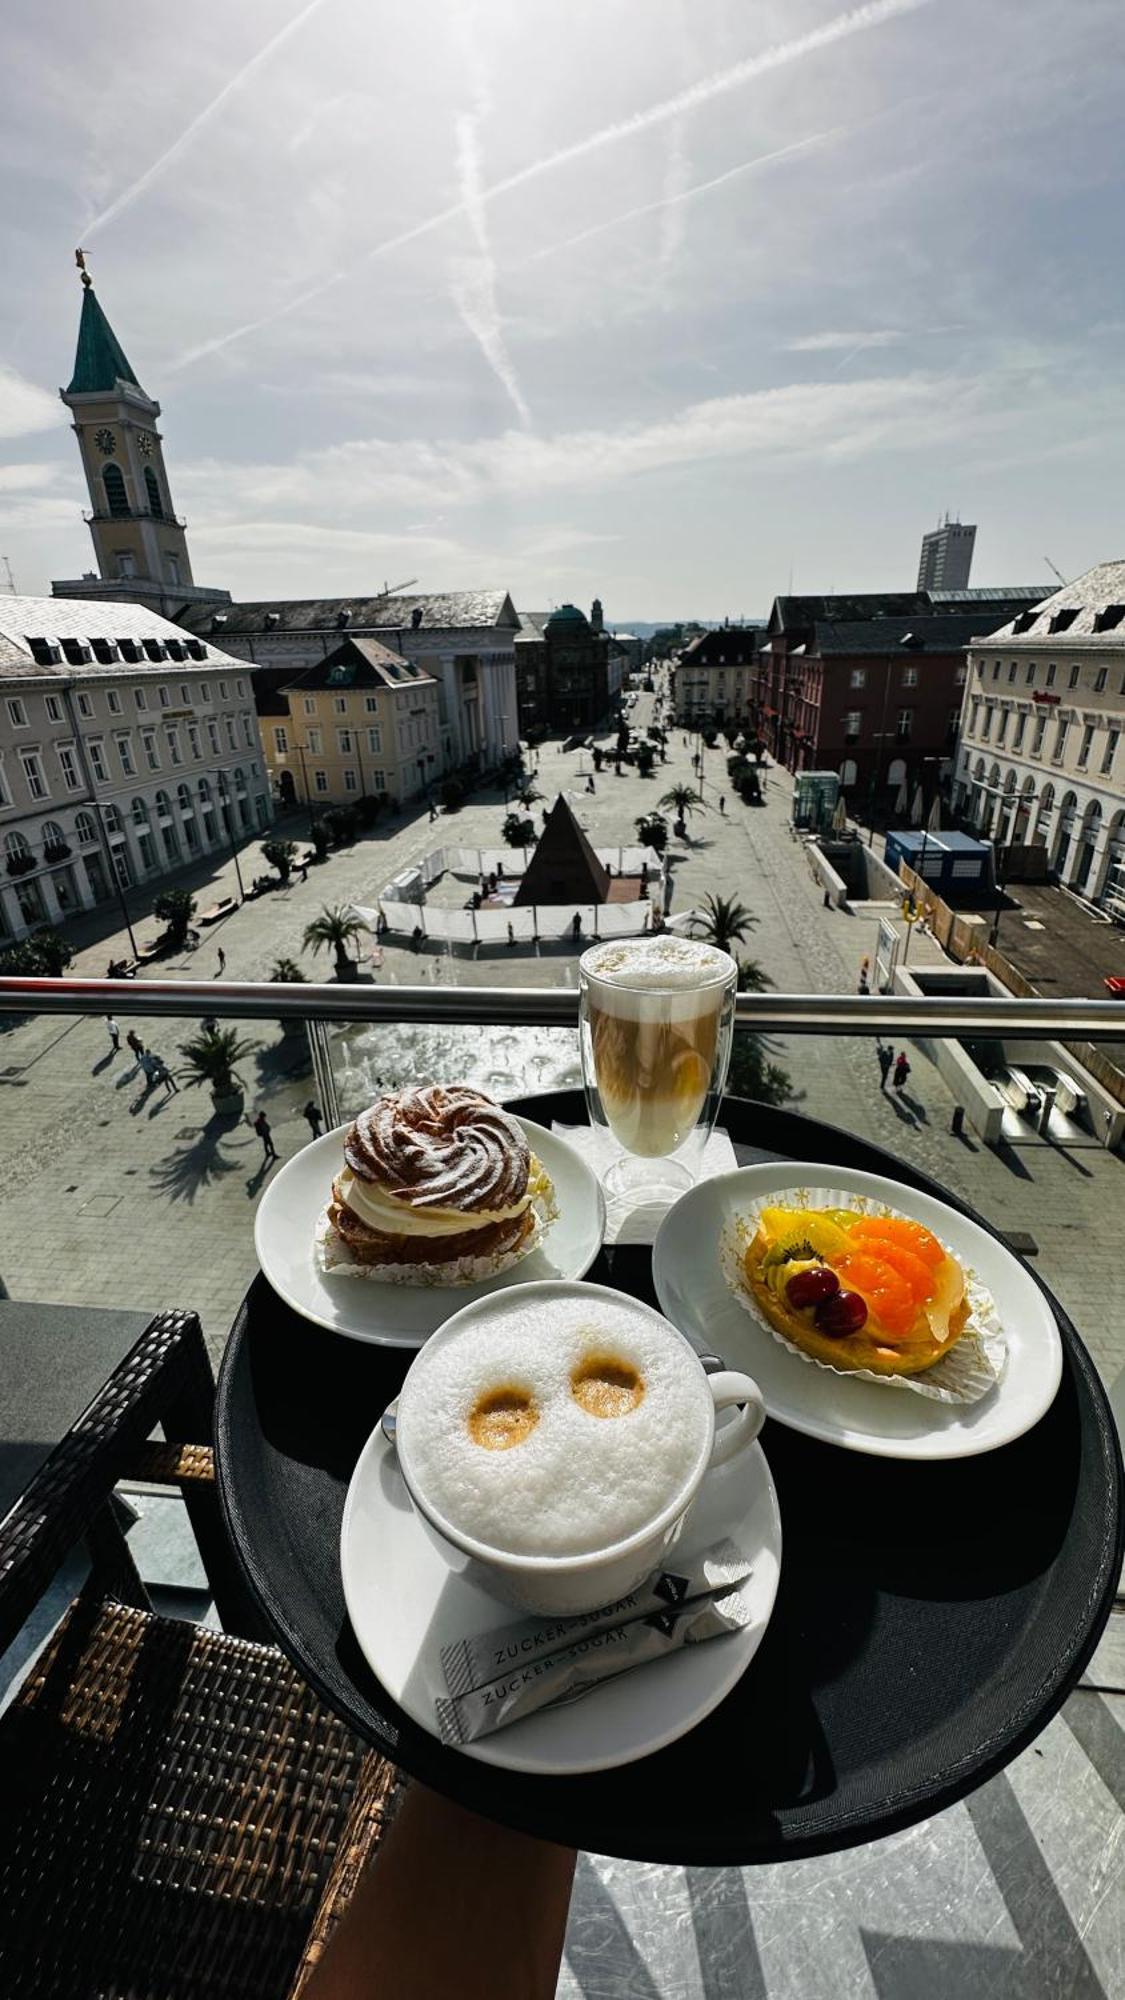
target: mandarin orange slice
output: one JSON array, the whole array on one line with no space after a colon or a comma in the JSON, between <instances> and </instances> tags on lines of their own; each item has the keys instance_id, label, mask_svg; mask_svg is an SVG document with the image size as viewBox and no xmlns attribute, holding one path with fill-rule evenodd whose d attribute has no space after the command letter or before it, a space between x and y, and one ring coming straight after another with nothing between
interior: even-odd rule
<instances>
[{"instance_id":1,"label":"mandarin orange slice","mask_svg":"<svg viewBox=\"0 0 1125 2000\"><path fill-rule=\"evenodd\" d=\"M884 1241L910 1251L924 1262L934 1268L941 1264L946 1254L940 1243L925 1226L908 1218L861 1216L851 1232L858 1241Z\"/></svg>"}]
</instances>

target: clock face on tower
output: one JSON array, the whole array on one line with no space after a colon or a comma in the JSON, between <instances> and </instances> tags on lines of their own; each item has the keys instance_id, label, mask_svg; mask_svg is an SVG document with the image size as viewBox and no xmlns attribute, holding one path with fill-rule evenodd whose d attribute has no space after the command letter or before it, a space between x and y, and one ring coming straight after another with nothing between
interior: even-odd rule
<instances>
[{"instance_id":1,"label":"clock face on tower","mask_svg":"<svg viewBox=\"0 0 1125 2000\"><path fill-rule=\"evenodd\" d=\"M156 441L152 432L140 429L137 433L137 443L141 454L147 458L153 453Z\"/></svg>"},{"instance_id":2,"label":"clock face on tower","mask_svg":"<svg viewBox=\"0 0 1125 2000\"><path fill-rule=\"evenodd\" d=\"M101 454L109 456L115 452L115 439L113 431L105 426L95 432L94 441Z\"/></svg>"}]
</instances>

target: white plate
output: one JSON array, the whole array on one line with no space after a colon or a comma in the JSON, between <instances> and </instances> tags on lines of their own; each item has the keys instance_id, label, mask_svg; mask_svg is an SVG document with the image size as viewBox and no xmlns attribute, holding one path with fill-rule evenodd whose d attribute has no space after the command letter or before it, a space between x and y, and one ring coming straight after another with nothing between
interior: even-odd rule
<instances>
[{"instance_id":1,"label":"white plate","mask_svg":"<svg viewBox=\"0 0 1125 2000\"><path fill-rule=\"evenodd\" d=\"M681 1198L662 1223L653 1251L654 1284L662 1311L699 1346L722 1354L726 1367L748 1371L760 1386L770 1417L816 1438L854 1450L895 1458L933 1460L971 1456L1003 1446L1029 1430L1051 1406L1061 1378L1061 1342L1051 1309L1032 1277L994 1236L941 1201L883 1177L841 1167L781 1161L747 1168L702 1182ZM815 1368L774 1340L732 1297L719 1267L718 1242L724 1224L753 1201L797 1186L832 1187L872 1197L925 1224L947 1244L963 1264L971 1266L993 1296L1008 1345L1008 1363L1002 1382L977 1404L952 1406Z\"/></svg>"},{"instance_id":2,"label":"white plate","mask_svg":"<svg viewBox=\"0 0 1125 2000\"><path fill-rule=\"evenodd\" d=\"M521 1117L517 1121L553 1182L558 1213L537 1248L514 1266L487 1280L471 1285L415 1287L323 1272L315 1257L314 1232L343 1161L342 1142L348 1126L343 1125L304 1148L281 1168L260 1200L255 1221L255 1250L263 1273L279 1296L302 1316L337 1333L369 1343L417 1348L459 1307L486 1293L532 1280L581 1278L595 1261L605 1232L605 1206L600 1184L593 1170L563 1138Z\"/></svg>"},{"instance_id":3,"label":"white plate","mask_svg":"<svg viewBox=\"0 0 1125 2000\"><path fill-rule=\"evenodd\" d=\"M461 1754L498 1767L541 1775L575 1775L630 1763L675 1741L711 1712L738 1681L761 1643L775 1600L780 1566L781 1528L775 1488L762 1450L756 1443L707 1476L673 1556L702 1550L728 1534L754 1565L741 1590L751 1614L746 1627L619 1676L572 1704L531 1715L465 1748ZM359 1646L385 1690L415 1722L437 1737L434 1701L447 1692L439 1658L443 1646L522 1615L452 1573L415 1514L391 1447L377 1427L359 1458L347 1496L341 1532L341 1563L345 1600Z\"/></svg>"}]
</instances>

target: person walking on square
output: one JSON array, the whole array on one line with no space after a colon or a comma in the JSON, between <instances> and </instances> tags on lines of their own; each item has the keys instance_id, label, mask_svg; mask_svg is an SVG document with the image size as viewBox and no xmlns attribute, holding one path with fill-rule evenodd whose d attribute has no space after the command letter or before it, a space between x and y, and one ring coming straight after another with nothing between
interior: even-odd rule
<instances>
[{"instance_id":1,"label":"person walking on square","mask_svg":"<svg viewBox=\"0 0 1125 2000\"><path fill-rule=\"evenodd\" d=\"M893 1085L896 1092L901 1093L911 1072L911 1066L904 1050L900 1051L895 1061L893 1073Z\"/></svg>"},{"instance_id":2,"label":"person walking on square","mask_svg":"<svg viewBox=\"0 0 1125 2000\"><path fill-rule=\"evenodd\" d=\"M725 817L725 795L720 795L719 800L719 810L721 815Z\"/></svg>"},{"instance_id":3,"label":"person walking on square","mask_svg":"<svg viewBox=\"0 0 1125 2000\"><path fill-rule=\"evenodd\" d=\"M142 1048L138 1060L146 1079L146 1093L154 1087L157 1080L158 1059L155 1054Z\"/></svg>"},{"instance_id":4,"label":"person walking on square","mask_svg":"<svg viewBox=\"0 0 1125 2000\"><path fill-rule=\"evenodd\" d=\"M221 944L217 950L217 955L219 974L221 976L225 973L226 957L225 952Z\"/></svg>"},{"instance_id":5,"label":"person walking on square","mask_svg":"<svg viewBox=\"0 0 1125 2000\"><path fill-rule=\"evenodd\" d=\"M305 1106L302 1114L310 1126L313 1140L320 1139L323 1122L323 1114L314 1101L310 1100Z\"/></svg>"},{"instance_id":6,"label":"person walking on square","mask_svg":"<svg viewBox=\"0 0 1125 2000\"><path fill-rule=\"evenodd\" d=\"M120 1053L120 1031L118 1023L114 1017L110 1016L106 1018L106 1025L110 1040L112 1055Z\"/></svg>"},{"instance_id":7,"label":"person walking on square","mask_svg":"<svg viewBox=\"0 0 1125 2000\"><path fill-rule=\"evenodd\" d=\"M268 1164L272 1160L277 1160L279 1156L272 1140L271 1128L263 1110L259 1112L253 1123L253 1128L263 1143L264 1162Z\"/></svg>"},{"instance_id":8,"label":"person walking on square","mask_svg":"<svg viewBox=\"0 0 1125 2000\"><path fill-rule=\"evenodd\" d=\"M895 1060L893 1046L879 1043L877 1047L877 1056L881 1075L880 1090L885 1092L889 1075Z\"/></svg>"},{"instance_id":9,"label":"person walking on square","mask_svg":"<svg viewBox=\"0 0 1125 2000\"><path fill-rule=\"evenodd\" d=\"M151 1079L154 1084L164 1084L167 1095L178 1093L179 1087L162 1057L154 1057L153 1062L153 1067L151 1071Z\"/></svg>"},{"instance_id":10,"label":"person walking on square","mask_svg":"<svg viewBox=\"0 0 1125 2000\"><path fill-rule=\"evenodd\" d=\"M135 1066L140 1065L144 1052L144 1044L134 1029L130 1029L126 1035L126 1042L134 1057Z\"/></svg>"}]
</instances>

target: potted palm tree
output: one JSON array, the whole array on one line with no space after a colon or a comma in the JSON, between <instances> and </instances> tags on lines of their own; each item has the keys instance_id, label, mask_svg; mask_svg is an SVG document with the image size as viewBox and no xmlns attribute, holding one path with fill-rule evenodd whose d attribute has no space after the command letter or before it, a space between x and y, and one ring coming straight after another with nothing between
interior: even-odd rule
<instances>
[{"instance_id":1,"label":"potted palm tree","mask_svg":"<svg viewBox=\"0 0 1125 2000\"><path fill-rule=\"evenodd\" d=\"M355 967L348 949L366 928L362 920L341 906L333 907L325 906L320 915L307 926L303 938L303 948L318 952L322 949L331 949L335 955L335 972L338 980L347 981L354 975Z\"/></svg>"},{"instance_id":2,"label":"potted palm tree","mask_svg":"<svg viewBox=\"0 0 1125 2000\"><path fill-rule=\"evenodd\" d=\"M269 978L272 983L307 983L305 976L296 961L288 957L279 957L274 963L270 971ZM283 1035L299 1035L303 1033L304 1023L299 1017L287 1016L278 1023Z\"/></svg>"},{"instance_id":3,"label":"potted palm tree","mask_svg":"<svg viewBox=\"0 0 1125 2000\"><path fill-rule=\"evenodd\" d=\"M693 927L708 942L720 949L730 952L732 945L745 940L759 920L739 899L708 893L705 897L703 907L693 918Z\"/></svg>"},{"instance_id":4,"label":"potted palm tree","mask_svg":"<svg viewBox=\"0 0 1125 2000\"><path fill-rule=\"evenodd\" d=\"M297 853L297 845L293 840L274 839L264 843L262 849L263 859L276 870L282 887L288 883Z\"/></svg>"},{"instance_id":5,"label":"potted palm tree","mask_svg":"<svg viewBox=\"0 0 1125 2000\"><path fill-rule=\"evenodd\" d=\"M235 1028L206 1023L179 1049L184 1060L180 1072L188 1086L209 1085L214 1109L218 1115L241 1114L244 1100L242 1085L235 1066L253 1053L252 1044L240 1038Z\"/></svg>"},{"instance_id":6,"label":"potted palm tree","mask_svg":"<svg viewBox=\"0 0 1125 2000\"><path fill-rule=\"evenodd\" d=\"M699 793L689 785L680 783L674 786L658 801L660 806L676 812L674 830L678 838L683 838L686 833L686 815L702 807L704 803Z\"/></svg>"}]
</instances>

